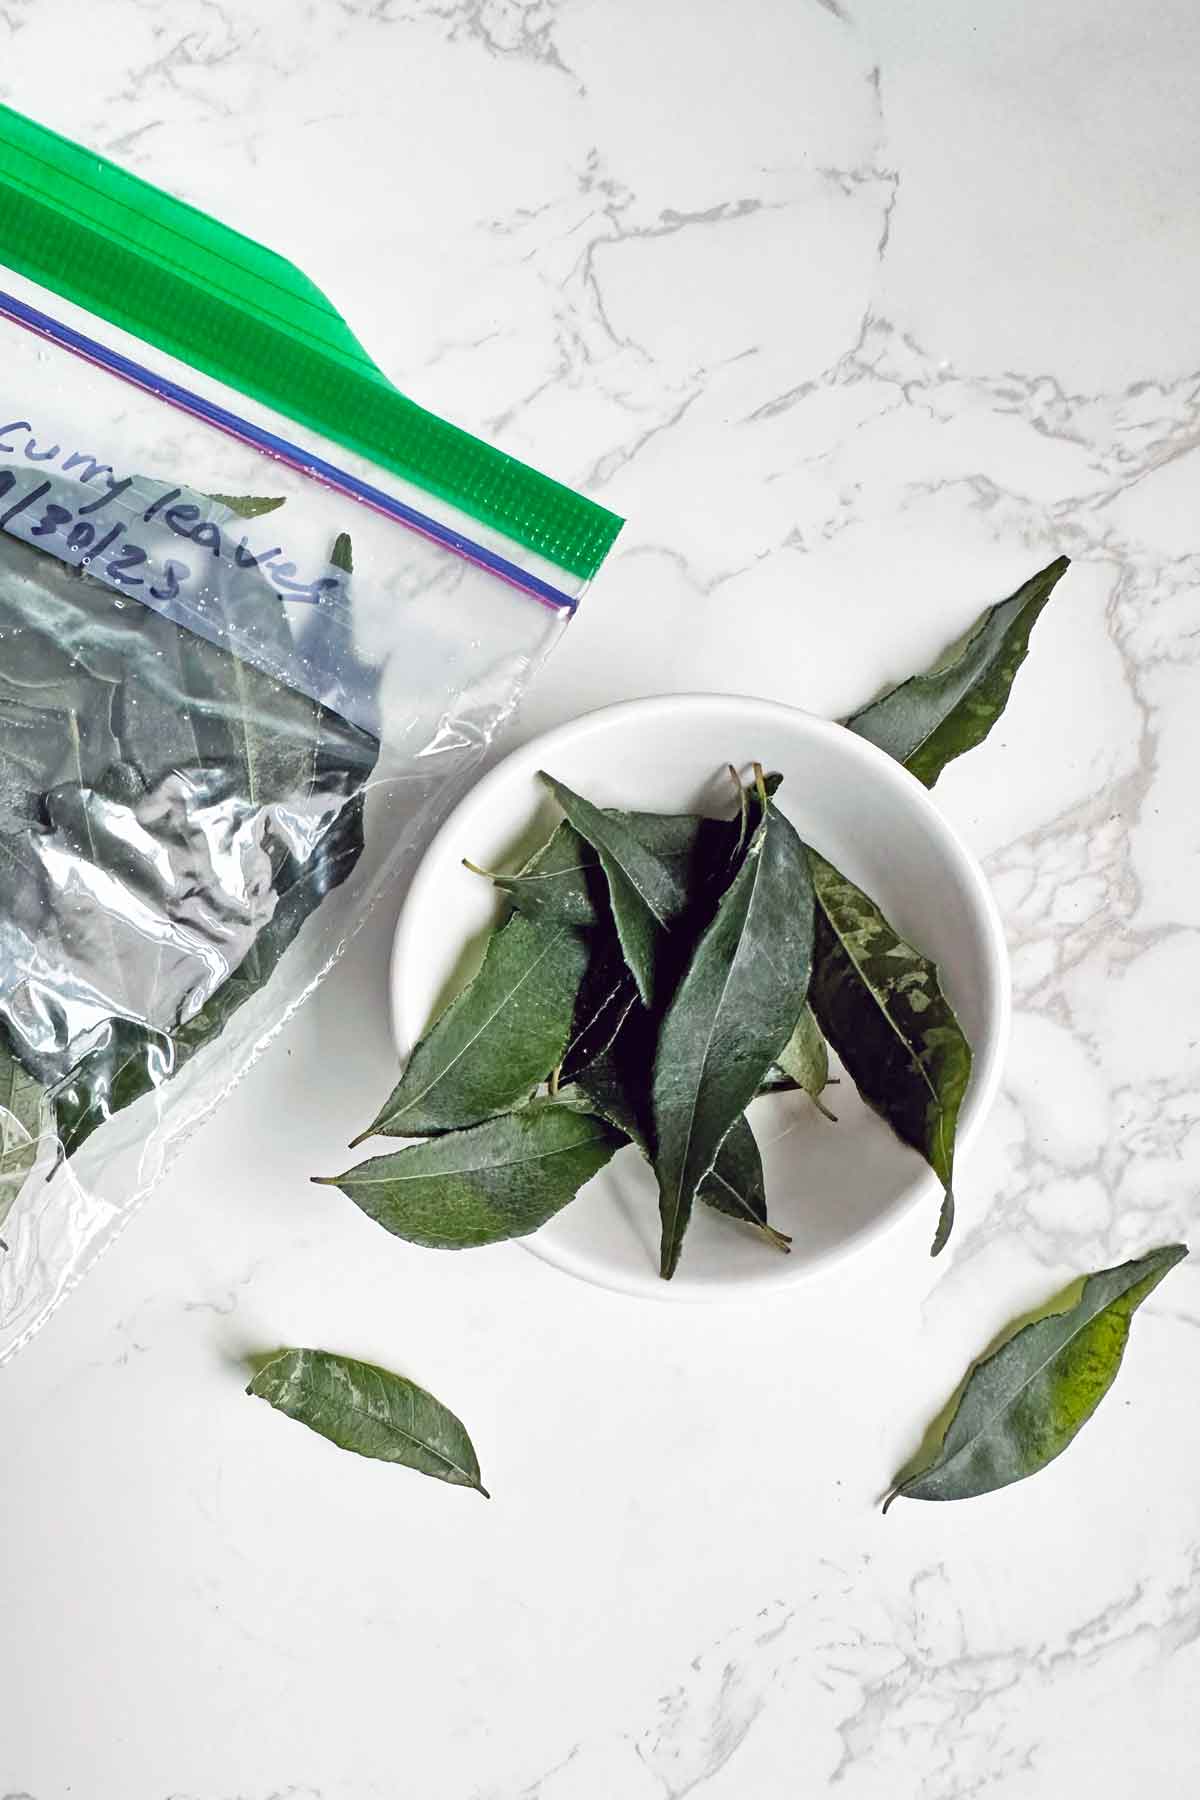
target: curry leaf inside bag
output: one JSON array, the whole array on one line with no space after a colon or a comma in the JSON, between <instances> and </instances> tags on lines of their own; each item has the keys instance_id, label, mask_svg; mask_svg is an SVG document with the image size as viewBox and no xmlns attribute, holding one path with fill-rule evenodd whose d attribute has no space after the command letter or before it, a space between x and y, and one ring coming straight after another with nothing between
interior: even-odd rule
<instances>
[{"instance_id":1,"label":"curry leaf inside bag","mask_svg":"<svg viewBox=\"0 0 1200 1800\"><path fill-rule=\"evenodd\" d=\"M128 600L34 547L0 534L0 629L7 652L0 685L0 1016L9 1051L28 1077L47 1088L63 1153L71 1156L104 1120L169 1078L265 980L313 907L350 872L362 848L361 791L379 755L376 740L256 664L136 600ZM280 664L294 653L280 597L255 569L242 578L213 585L214 631L231 610Z\"/></svg>"}]
</instances>

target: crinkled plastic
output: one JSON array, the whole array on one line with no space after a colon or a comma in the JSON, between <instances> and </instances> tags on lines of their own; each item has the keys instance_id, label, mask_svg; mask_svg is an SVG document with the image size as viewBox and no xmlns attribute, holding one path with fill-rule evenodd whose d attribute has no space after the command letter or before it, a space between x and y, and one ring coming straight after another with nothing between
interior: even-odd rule
<instances>
[{"instance_id":1,"label":"crinkled plastic","mask_svg":"<svg viewBox=\"0 0 1200 1800\"><path fill-rule=\"evenodd\" d=\"M332 964L375 898L401 881L565 625L620 521L427 416L409 417L402 455L389 453L387 393L367 395L381 460L364 452L364 427L309 399L290 409L286 341L275 378L253 395L223 379L240 343L201 296L187 331L175 331L149 278L140 319L131 314L125 285L81 291L81 240L71 239L57 275L39 264L47 234L26 233L25 193L0 181L0 393L0 1238L0 1358L25 1341L148 1193L178 1149ZM161 224L188 210L90 158L119 204L123 248L139 239L125 217L137 202ZM60 187L54 202L94 233L97 202ZM0 111L0 135L29 150L32 126ZM227 235L252 275L270 254ZM248 308L247 328L281 329L269 306ZM387 385L354 345L353 378ZM311 292L289 264L275 291ZM51 140L69 174L74 147Z\"/></svg>"}]
</instances>

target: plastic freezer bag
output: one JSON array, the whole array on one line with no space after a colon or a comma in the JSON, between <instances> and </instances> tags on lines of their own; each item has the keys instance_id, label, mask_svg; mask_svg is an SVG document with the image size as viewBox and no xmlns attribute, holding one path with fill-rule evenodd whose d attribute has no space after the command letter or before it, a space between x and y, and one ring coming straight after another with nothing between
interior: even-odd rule
<instances>
[{"instance_id":1,"label":"plastic freezer bag","mask_svg":"<svg viewBox=\"0 0 1200 1800\"><path fill-rule=\"evenodd\" d=\"M620 524L611 514L414 407L385 382L324 298L290 264L0 108L0 1239L0 1357L24 1342L159 1178L178 1148L332 963L375 896L404 874L565 624Z\"/></svg>"}]
</instances>

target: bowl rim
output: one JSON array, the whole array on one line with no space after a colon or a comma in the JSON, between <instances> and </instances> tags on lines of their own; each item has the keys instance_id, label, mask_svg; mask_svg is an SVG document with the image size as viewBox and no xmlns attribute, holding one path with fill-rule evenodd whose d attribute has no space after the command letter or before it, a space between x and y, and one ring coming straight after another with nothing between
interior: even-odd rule
<instances>
[{"instance_id":1,"label":"bowl rim","mask_svg":"<svg viewBox=\"0 0 1200 1800\"><path fill-rule=\"evenodd\" d=\"M754 710L764 717L835 740L840 753L856 758L867 778L890 784L904 801L923 813L926 827L940 842L982 926L987 976L992 987L994 1026L986 1044L974 1049L973 1071L956 1138L956 1170L969 1153L992 1108L1000 1086L1011 1034L1012 1000L1010 961L1004 927L996 901L979 861L935 803L930 792L902 763L842 724L785 703L749 695L692 691L634 698L591 709L514 747L462 795L426 847L403 899L393 939L388 978L392 1038L402 1059L410 1052L414 1037L402 1027L402 968L411 958L410 940L427 891L442 877L446 843L461 827L464 816L487 811L492 795L550 763L557 748L620 728L628 721ZM846 1238L827 1245L803 1262L782 1258L752 1281L690 1282L682 1269L671 1282L606 1270L534 1233L512 1241L544 1262L591 1285L639 1298L711 1304L742 1302L785 1292L822 1278L886 1239L939 1190L934 1172L925 1167L916 1173L902 1201Z\"/></svg>"}]
</instances>

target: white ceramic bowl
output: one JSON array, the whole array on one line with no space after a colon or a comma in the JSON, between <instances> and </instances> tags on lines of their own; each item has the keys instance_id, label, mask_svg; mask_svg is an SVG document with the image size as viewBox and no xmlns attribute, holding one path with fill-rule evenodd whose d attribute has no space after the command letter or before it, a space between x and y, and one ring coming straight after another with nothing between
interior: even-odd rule
<instances>
[{"instance_id":1,"label":"white ceramic bowl","mask_svg":"<svg viewBox=\"0 0 1200 1800\"><path fill-rule=\"evenodd\" d=\"M469 793L434 839L411 886L396 933L391 976L395 1035L405 1057L433 1015L476 969L498 906L490 884L461 867L464 856L488 868L514 868L546 838L558 814L536 772L544 768L600 805L646 810L730 812L729 761L744 769L755 759L784 774L778 802L803 837L876 898L897 928L935 962L975 1053L973 1075L958 1127L958 1170L996 1092L1007 1042L1010 1006L1007 956L1000 920L984 877L925 789L896 762L845 728L779 704L739 697L693 694L630 701L587 715L516 750ZM636 1152L627 1147L562 1213L522 1244L560 1269L603 1286L662 1300L713 1300L796 1284L869 1242L916 1207L924 1213L916 1255L932 1235L940 1203L937 1182L918 1156L897 1142L844 1078L825 1095L839 1119L831 1125L801 1093L756 1100L749 1115L762 1150L771 1220L794 1238L790 1256L697 1205L675 1279L664 1283L657 1275L658 1214L653 1176ZM959 1203L969 1209L969 1182L958 1180Z\"/></svg>"}]
</instances>

